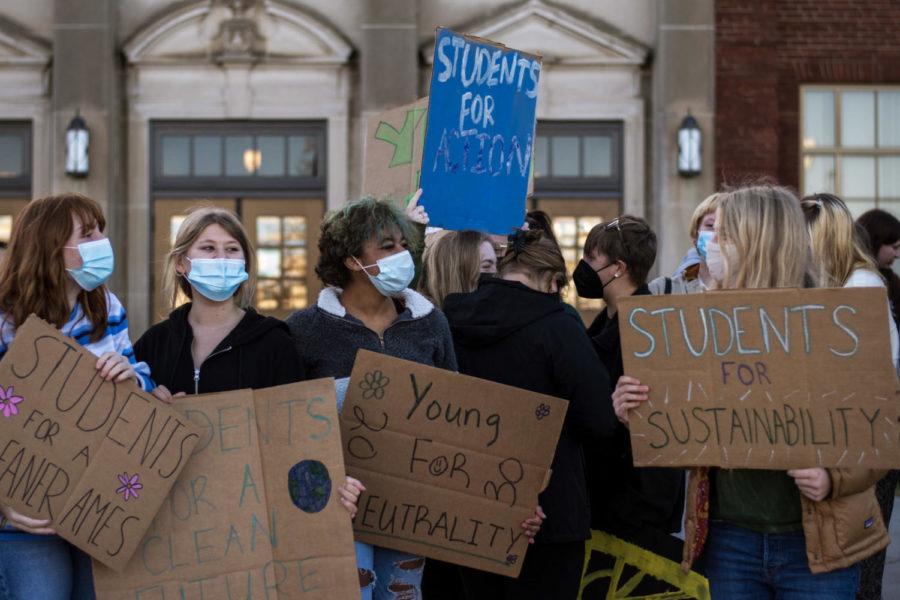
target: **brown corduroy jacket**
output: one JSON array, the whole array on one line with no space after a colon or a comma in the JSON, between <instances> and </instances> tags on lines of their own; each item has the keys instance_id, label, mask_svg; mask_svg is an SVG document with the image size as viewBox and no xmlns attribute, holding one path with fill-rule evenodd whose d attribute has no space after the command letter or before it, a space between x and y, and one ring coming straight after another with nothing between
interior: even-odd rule
<instances>
[{"instance_id":1,"label":"brown corduroy jacket","mask_svg":"<svg viewBox=\"0 0 900 600\"><path fill-rule=\"evenodd\" d=\"M887 547L890 540L875 496L874 485L887 472L873 469L828 469L832 484L831 494L823 501L815 502L801 495L803 528L810 571L814 573L827 572L855 564ZM688 571L694 561L702 552L708 530L709 482L708 468L691 469L687 493L684 553L682 567Z\"/></svg>"}]
</instances>

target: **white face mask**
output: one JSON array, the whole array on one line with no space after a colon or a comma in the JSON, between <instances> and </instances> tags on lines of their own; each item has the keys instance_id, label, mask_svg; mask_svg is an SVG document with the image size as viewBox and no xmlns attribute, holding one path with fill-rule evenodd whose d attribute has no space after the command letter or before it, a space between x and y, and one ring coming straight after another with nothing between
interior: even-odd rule
<instances>
[{"instance_id":1,"label":"white face mask","mask_svg":"<svg viewBox=\"0 0 900 600\"><path fill-rule=\"evenodd\" d=\"M364 266L357 258L353 258L361 267L377 290L385 296L390 297L400 295L413 280L415 273L415 267L412 256L408 250L400 252L378 260L375 264ZM374 276L368 273L368 269L376 266L379 268L379 274Z\"/></svg>"},{"instance_id":2,"label":"white face mask","mask_svg":"<svg viewBox=\"0 0 900 600\"><path fill-rule=\"evenodd\" d=\"M710 275L716 282L720 284L724 281L725 275L725 267L724 258L719 245L717 242L710 240L705 244L706 256L706 263Z\"/></svg>"}]
</instances>

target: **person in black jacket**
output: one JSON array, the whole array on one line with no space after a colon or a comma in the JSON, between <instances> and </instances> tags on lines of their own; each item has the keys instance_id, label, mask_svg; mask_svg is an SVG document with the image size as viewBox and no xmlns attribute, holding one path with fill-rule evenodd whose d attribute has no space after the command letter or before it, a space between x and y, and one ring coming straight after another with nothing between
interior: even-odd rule
<instances>
[{"instance_id":1,"label":"person in black jacket","mask_svg":"<svg viewBox=\"0 0 900 600\"><path fill-rule=\"evenodd\" d=\"M254 251L241 224L234 213L214 207L201 207L190 213L178 230L173 248L168 254L164 279L173 307L182 295L192 301L175 309L166 320L150 328L133 346L138 360L147 362L158 386L152 393L161 400L171 402L174 395L222 392L247 388L257 389L298 382L304 380L304 370L285 323L275 318L260 316L250 305L255 289ZM342 503L351 515L355 515L357 500L363 485L350 477L339 489Z\"/></svg>"},{"instance_id":2,"label":"person in black jacket","mask_svg":"<svg viewBox=\"0 0 900 600\"><path fill-rule=\"evenodd\" d=\"M592 348L581 324L564 310L559 293L567 282L565 262L558 248L539 231L522 231L511 237L510 246L499 267L498 278L483 282L476 291L466 294L450 294L443 305L451 330L461 373L565 399L570 403L552 465L552 475L547 488L538 498L547 519L527 554L518 580L471 569L462 569L467 599L575 599L578 593L584 557L584 541L590 537L590 514L585 479L582 443L588 440L602 441L611 437L617 425L610 398L610 380Z\"/></svg>"},{"instance_id":3,"label":"person in black jacket","mask_svg":"<svg viewBox=\"0 0 900 600\"><path fill-rule=\"evenodd\" d=\"M680 561L682 542L670 534L679 532L681 528L685 491L683 470L662 468L634 468L628 429L620 423L616 427L615 443L611 445L596 445L588 449L586 456L592 512L592 528L604 531L651 551L676 561ZM594 226L585 241L584 254L573 275L578 295L585 298L603 298L606 306L589 327L588 334L612 381L616 382L624 374L618 317L618 300L630 296L651 295L645 280L656 258L656 235L642 218L625 215L607 223ZM654 583L649 580L642 583L641 593L657 593L648 589Z\"/></svg>"}]
</instances>

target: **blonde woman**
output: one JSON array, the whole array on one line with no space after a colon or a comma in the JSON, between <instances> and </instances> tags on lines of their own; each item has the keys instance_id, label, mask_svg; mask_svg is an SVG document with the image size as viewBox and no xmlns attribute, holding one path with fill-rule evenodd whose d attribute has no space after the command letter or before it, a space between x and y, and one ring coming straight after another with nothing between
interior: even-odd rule
<instances>
[{"instance_id":1,"label":"blonde woman","mask_svg":"<svg viewBox=\"0 0 900 600\"><path fill-rule=\"evenodd\" d=\"M714 283L709 271L707 260L707 246L715 234L715 226L716 210L723 194L715 193L706 198L696 207L691 220L690 235L694 249L699 257L699 262L688 266L671 277L661 276L651 281L648 286L652 294L656 295L665 294L685 294L698 293L714 287Z\"/></svg>"},{"instance_id":2,"label":"blonde woman","mask_svg":"<svg viewBox=\"0 0 900 600\"><path fill-rule=\"evenodd\" d=\"M250 305L254 296L256 280L254 250L238 217L229 211L214 207L198 207L190 213L179 228L174 245L166 259L164 285L173 310L167 319L149 329L135 344L135 353L157 373L154 396L169 403L174 395L222 392L248 388L259 389L304 380L304 371L285 323L275 318L260 316ZM348 477L345 484L339 487L341 502L351 515L355 515L358 496L363 487L357 480ZM182 294L190 302L177 306Z\"/></svg>"},{"instance_id":3,"label":"blonde woman","mask_svg":"<svg viewBox=\"0 0 900 600\"><path fill-rule=\"evenodd\" d=\"M886 547L889 541L874 494L874 484L883 473L871 470L809 468L786 471L730 469L694 469L691 474L688 493L684 566L688 567L703 553L712 598L735 600L798 599L851 600L855 597L859 575L859 562ZM724 289L802 288L811 280L809 238L799 201L788 189L761 184L725 193L716 215L716 235L724 266L711 272ZM621 377L613 394L614 408L619 419L627 423L629 410L648 399L649 388L630 376ZM835 530L844 534L835 538Z\"/></svg>"},{"instance_id":4,"label":"blonde woman","mask_svg":"<svg viewBox=\"0 0 900 600\"><path fill-rule=\"evenodd\" d=\"M419 289L437 308L442 308L444 299L451 293L467 293L476 289L483 274L492 275L497 272L497 258L490 240L485 234L474 231L452 231L444 234L425 252L423 272L419 282Z\"/></svg>"},{"instance_id":5,"label":"blonde woman","mask_svg":"<svg viewBox=\"0 0 900 600\"><path fill-rule=\"evenodd\" d=\"M885 281L872 257L868 253L865 242L856 228L851 214L845 203L839 197L823 193L804 197L801 204L809 231L815 275L823 287L878 287L885 288ZM898 362L898 333L893 319L890 314L888 319L891 339L892 360L896 369Z\"/></svg>"}]
</instances>

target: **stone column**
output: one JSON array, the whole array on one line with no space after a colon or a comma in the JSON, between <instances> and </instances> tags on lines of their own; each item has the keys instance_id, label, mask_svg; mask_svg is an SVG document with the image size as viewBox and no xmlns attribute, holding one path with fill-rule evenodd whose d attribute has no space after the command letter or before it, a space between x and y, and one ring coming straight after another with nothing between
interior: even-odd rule
<instances>
[{"instance_id":1,"label":"stone column","mask_svg":"<svg viewBox=\"0 0 900 600\"><path fill-rule=\"evenodd\" d=\"M122 68L116 42L118 0L54 0L53 55L51 105L51 163L50 168L51 188L53 193L72 191L87 195L100 203L107 218L107 232L115 250L117 267L110 282L113 291L125 293L127 278L127 247L125 236L127 206L124 196L125 147L123 137ZM65 172L65 137L67 128L76 111L80 112L90 132L89 175L83 179L70 178Z\"/></svg>"},{"instance_id":2,"label":"stone column","mask_svg":"<svg viewBox=\"0 0 900 600\"><path fill-rule=\"evenodd\" d=\"M362 36L359 49L360 84L356 95L358 111L351 125L351 156L350 191L352 198L366 192L360 189L362 181L366 124L370 117L388 108L412 102L417 98L419 56L417 31L418 9L416 0L366 0L362 24Z\"/></svg>"},{"instance_id":3,"label":"stone column","mask_svg":"<svg viewBox=\"0 0 900 600\"><path fill-rule=\"evenodd\" d=\"M715 190L714 163L714 112L715 108L714 77L715 25L713 0L663 0L657 4L658 18L657 44L652 75L652 139L653 191L650 209L651 223L658 235L657 271L662 275L671 275L690 245L689 230L691 216L696 205ZM699 123L702 133L702 170L699 176L684 179L677 173L677 131L688 110Z\"/></svg>"}]
</instances>

